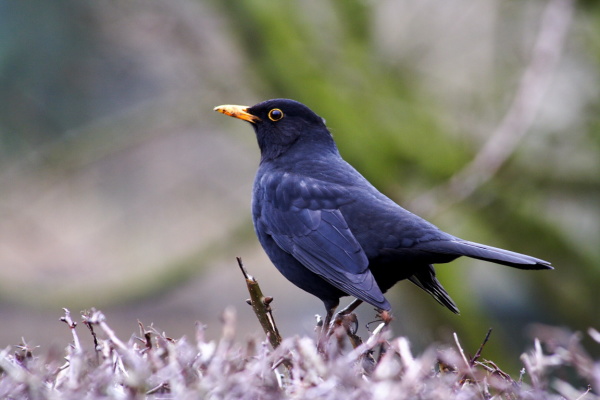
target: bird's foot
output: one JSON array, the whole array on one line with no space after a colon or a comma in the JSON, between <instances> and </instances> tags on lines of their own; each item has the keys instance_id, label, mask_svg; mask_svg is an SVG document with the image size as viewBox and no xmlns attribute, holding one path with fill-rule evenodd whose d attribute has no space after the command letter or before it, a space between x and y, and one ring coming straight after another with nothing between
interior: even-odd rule
<instances>
[{"instance_id":1,"label":"bird's foot","mask_svg":"<svg viewBox=\"0 0 600 400\"><path fill-rule=\"evenodd\" d=\"M389 325L393 319L391 312L389 311L378 309L376 319L366 324L367 329L369 330L372 336L381 332L388 329ZM378 324L376 328L371 332L371 325Z\"/></svg>"},{"instance_id":2,"label":"bird's foot","mask_svg":"<svg viewBox=\"0 0 600 400\"><path fill-rule=\"evenodd\" d=\"M319 352L323 353L329 340L330 340L332 336L336 338L337 341L342 340L343 336L347 335L353 348L355 348L362 344L362 339L356 334L359 326L357 315L351 312L347 313L339 312L332 318L330 323L326 326L324 320L318 315L316 315L317 325L315 329L318 334L317 345Z\"/></svg>"},{"instance_id":3,"label":"bird's foot","mask_svg":"<svg viewBox=\"0 0 600 400\"><path fill-rule=\"evenodd\" d=\"M389 311L378 309L377 312L377 319L367 324L367 328L370 332L370 336L366 342L369 343L373 346L373 348L377 345L379 348L379 354L375 363L376 365L380 361L387 351L389 347L389 343L387 340L389 328L389 325L393 319L392 315ZM378 324L375 329L371 331L370 326L372 324Z\"/></svg>"},{"instance_id":4,"label":"bird's foot","mask_svg":"<svg viewBox=\"0 0 600 400\"><path fill-rule=\"evenodd\" d=\"M337 315L334 321L337 324L339 320L339 326L343 328L345 332L348 337L353 348L357 348L359 346L363 343L362 339L357 335L359 325L357 316L353 313Z\"/></svg>"},{"instance_id":5,"label":"bird's foot","mask_svg":"<svg viewBox=\"0 0 600 400\"><path fill-rule=\"evenodd\" d=\"M354 334L358 331L358 319L354 313L348 313L338 312L327 324L327 319L324 320L320 315L316 314L315 316L316 322L315 331L321 336L329 337L333 334L337 327L343 327L345 330Z\"/></svg>"},{"instance_id":6,"label":"bird's foot","mask_svg":"<svg viewBox=\"0 0 600 400\"><path fill-rule=\"evenodd\" d=\"M358 329L358 320L356 316L353 312L346 312L343 310L337 313L336 313L330 325L329 330L332 331L337 326L343 326L347 330L351 330L354 334Z\"/></svg>"},{"instance_id":7,"label":"bird's foot","mask_svg":"<svg viewBox=\"0 0 600 400\"><path fill-rule=\"evenodd\" d=\"M393 317L390 311L384 310L378 310L378 312L377 314L381 321L387 326L390 324L393 319Z\"/></svg>"},{"instance_id":8,"label":"bird's foot","mask_svg":"<svg viewBox=\"0 0 600 400\"><path fill-rule=\"evenodd\" d=\"M335 315L330 324L327 331L329 337L333 334L338 327L342 327L344 330L350 334L356 334L358 327L358 320L356 314L352 313L342 313L340 312Z\"/></svg>"}]
</instances>

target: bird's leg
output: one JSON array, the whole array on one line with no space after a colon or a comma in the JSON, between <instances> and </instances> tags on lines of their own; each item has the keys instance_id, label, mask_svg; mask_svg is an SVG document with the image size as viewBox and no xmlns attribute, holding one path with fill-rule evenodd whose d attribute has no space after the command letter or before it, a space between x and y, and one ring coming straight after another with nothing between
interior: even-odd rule
<instances>
[{"instance_id":1,"label":"bird's leg","mask_svg":"<svg viewBox=\"0 0 600 400\"><path fill-rule=\"evenodd\" d=\"M355 334L358 326L358 321L356 317L357 316L351 313L362 303L362 300L357 299L334 315L336 307L328 308L328 312L325 320L323 324L321 333L324 341L332 335L337 328L339 326L343 327L347 334L354 348L356 348L361 342L360 338Z\"/></svg>"},{"instance_id":2,"label":"bird's leg","mask_svg":"<svg viewBox=\"0 0 600 400\"><path fill-rule=\"evenodd\" d=\"M355 299L354 301L344 308L338 312L338 314L343 315L349 314L350 313L354 311L359 305L363 303L363 301L359 299Z\"/></svg>"},{"instance_id":3,"label":"bird's leg","mask_svg":"<svg viewBox=\"0 0 600 400\"><path fill-rule=\"evenodd\" d=\"M332 319L336 309L340 302L333 304L325 304L326 310L326 314L325 318L320 326L317 326L318 334L317 343L317 347L319 352L324 353L325 347L327 340L331 333L333 327L331 325Z\"/></svg>"},{"instance_id":4,"label":"bird's leg","mask_svg":"<svg viewBox=\"0 0 600 400\"><path fill-rule=\"evenodd\" d=\"M335 315L334 322L346 315L347 315L353 312L359 305L363 303L363 301L359 299L356 299L347 306L341 310Z\"/></svg>"},{"instance_id":5,"label":"bird's leg","mask_svg":"<svg viewBox=\"0 0 600 400\"><path fill-rule=\"evenodd\" d=\"M328 333L333 317L335 310L337 307L330 308L327 309L327 312L324 320L323 323L321 331L326 334Z\"/></svg>"}]
</instances>

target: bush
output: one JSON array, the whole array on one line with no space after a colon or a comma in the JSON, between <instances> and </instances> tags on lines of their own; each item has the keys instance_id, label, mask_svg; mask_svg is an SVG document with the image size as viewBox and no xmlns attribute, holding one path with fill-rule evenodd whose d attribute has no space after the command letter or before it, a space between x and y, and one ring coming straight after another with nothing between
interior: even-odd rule
<instances>
[{"instance_id":1,"label":"bush","mask_svg":"<svg viewBox=\"0 0 600 400\"><path fill-rule=\"evenodd\" d=\"M7 348L0 352L0 399L130 399L135 398L222 399L412 399L600 399L596 391L600 384L600 363L592 360L580 345L580 335L569 334L561 329L544 329L541 341L536 338L533 350L522 356L523 368L519 377L511 377L492 362L481 358L482 346L473 357L467 358L455 334L456 346L432 347L419 356L412 355L408 340L403 337L392 337L389 332L375 332L363 343L353 347L343 327L336 329L321 352L312 337L286 337L274 351L267 340L235 341L235 312L228 308L223 315L223 331L219 341L207 341L204 336L204 326L198 323L194 342L185 337L176 340L140 323L140 333L123 342L114 334L101 311L93 310L82 313L82 320L93 337L95 348L84 349L80 342L76 325L67 309L62 319L73 333L73 341L62 354L51 351L44 353L23 343L15 350ZM588 334L600 344L600 333L591 329Z\"/></svg>"}]
</instances>

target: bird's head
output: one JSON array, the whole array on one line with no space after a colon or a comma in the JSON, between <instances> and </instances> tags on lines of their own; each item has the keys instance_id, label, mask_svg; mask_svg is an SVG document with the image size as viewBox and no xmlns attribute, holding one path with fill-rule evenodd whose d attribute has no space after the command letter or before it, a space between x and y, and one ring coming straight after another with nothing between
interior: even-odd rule
<instances>
[{"instance_id":1,"label":"bird's head","mask_svg":"<svg viewBox=\"0 0 600 400\"><path fill-rule=\"evenodd\" d=\"M330 133L325 126L325 121L306 106L296 101L287 99L271 99L252 106L224 105L216 107L215 111L250 122L255 131L260 149L262 161L274 159L291 151L304 151L307 157L317 151L332 151L338 153Z\"/></svg>"}]
</instances>

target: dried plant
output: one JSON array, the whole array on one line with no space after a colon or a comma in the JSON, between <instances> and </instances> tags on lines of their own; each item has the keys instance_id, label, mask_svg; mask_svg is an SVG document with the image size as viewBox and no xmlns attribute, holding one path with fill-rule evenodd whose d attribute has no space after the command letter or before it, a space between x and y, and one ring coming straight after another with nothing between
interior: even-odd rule
<instances>
[{"instance_id":1,"label":"dried plant","mask_svg":"<svg viewBox=\"0 0 600 400\"><path fill-rule=\"evenodd\" d=\"M0 352L0 399L133 399L137 398L224 399L433 399L600 399L597 389L600 385L600 362L593 360L580 345L582 335L555 328L536 328L537 337L533 350L522 356L523 368L519 377L515 378L504 372L492 361L481 358L485 341L472 358L468 358L456 335L456 346L432 348L417 356L412 354L408 340L403 337L391 338L389 332L375 333L355 348L344 327L340 327L329 341L325 352L319 352L314 337L295 337L283 339L276 349L271 348L269 340L234 341L236 326L235 312L231 309L224 310L222 335L218 341L207 341L204 336L204 326L198 323L194 340L183 337L176 340L140 323L140 333L123 342L117 337L101 311L93 309L82 314L82 321L94 338L94 348L82 348L77 325L66 308L62 319L73 334L73 341L61 355L51 351L46 353L23 342L15 348L6 348ZM600 345L600 334L591 328L588 335ZM386 350L378 357L370 357L383 342ZM568 383L565 376L572 377Z\"/></svg>"}]
</instances>

